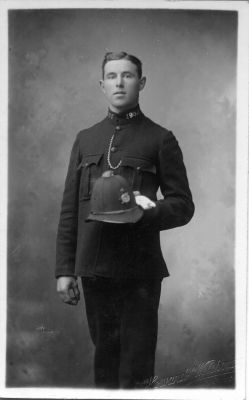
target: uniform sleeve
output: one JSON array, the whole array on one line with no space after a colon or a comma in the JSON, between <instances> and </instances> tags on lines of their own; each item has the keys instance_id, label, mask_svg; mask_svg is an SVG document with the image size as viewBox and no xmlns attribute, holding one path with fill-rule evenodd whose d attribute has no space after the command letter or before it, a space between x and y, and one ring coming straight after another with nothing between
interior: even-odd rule
<instances>
[{"instance_id":1,"label":"uniform sleeve","mask_svg":"<svg viewBox=\"0 0 249 400\"><path fill-rule=\"evenodd\" d=\"M58 227L56 245L56 262L55 275L56 277L63 276L75 276L75 259L77 243L77 232L78 210L78 199L80 175L78 168L80 161L79 141L79 137L77 136L72 149L70 159L65 185L61 207L60 217Z\"/></svg>"},{"instance_id":2,"label":"uniform sleeve","mask_svg":"<svg viewBox=\"0 0 249 400\"><path fill-rule=\"evenodd\" d=\"M145 211L141 223L144 229L163 230L174 228L187 224L191 219L194 213L194 205L191 192L189 186L185 165L184 165L182 152L175 137L171 132L167 132L161 143L158 155L158 171L161 191L163 196L163 199L157 201L155 208Z\"/></svg>"}]
</instances>

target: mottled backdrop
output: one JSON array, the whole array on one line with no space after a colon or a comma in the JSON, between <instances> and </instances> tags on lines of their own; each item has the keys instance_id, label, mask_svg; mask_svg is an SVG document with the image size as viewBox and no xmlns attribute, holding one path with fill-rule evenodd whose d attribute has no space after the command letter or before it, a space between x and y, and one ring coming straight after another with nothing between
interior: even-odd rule
<instances>
[{"instance_id":1,"label":"mottled backdrop","mask_svg":"<svg viewBox=\"0 0 249 400\"><path fill-rule=\"evenodd\" d=\"M72 10L14 10L9 12L9 192L8 225L8 325L7 386L56 386L85 387L93 384L92 367L93 348L88 331L83 300L76 308L62 304L55 291L54 267L55 261L55 239L64 182L71 147L78 130L91 126L105 116L107 105L99 88L100 66L104 52L114 50L124 50L135 54L142 59L148 81L145 90L141 94L141 107L145 114L174 132L182 148L196 207L195 217L187 226L163 232L161 236L162 248L168 264L171 276L164 281L161 300L156 372L160 378L178 375L186 369L211 360L230 361L234 360L234 241L236 77L237 16L235 12L167 10L76 9Z\"/></svg>"}]
</instances>

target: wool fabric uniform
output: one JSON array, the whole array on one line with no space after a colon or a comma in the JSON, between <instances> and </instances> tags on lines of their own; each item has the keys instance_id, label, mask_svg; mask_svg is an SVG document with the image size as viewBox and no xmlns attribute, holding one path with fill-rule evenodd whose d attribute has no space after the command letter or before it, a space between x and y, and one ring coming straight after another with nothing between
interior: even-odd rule
<instances>
[{"instance_id":1,"label":"wool fabric uniform","mask_svg":"<svg viewBox=\"0 0 249 400\"><path fill-rule=\"evenodd\" d=\"M194 207L183 160L182 152L173 133L155 123L145 116L138 106L133 110L122 115L109 111L106 118L92 127L79 132L73 146L64 191L57 237L56 276L68 275L77 276L91 276L95 275L107 277L120 278L130 277L137 278L161 278L169 275L161 250L159 231L174 228L188 223L194 212ZM90 198L94 182L106 170L110 169L107 158L110 141L114 134L114 138L110 149L112 166L119 165L113 172L125 177L134 191L138 191L156 203L156 207L145 211L141 220L135 224L113 225L96 221L92 222L85 222L90 212ZM157 200L157 191L160 186L164 199Z\"/></svg>"},{"instance_id":2,"label":"wool fabric uniform","mask_svg":"<svg viewBox=\"0 0 249 400\"><path fill-rule=\"evenodd\" d=\"M137 388L145 386L148 380L153 380L155 352L158 326L158 309L162 279L169 274L160 246L160 231L180 226L189 222L195 212L181 150L175 137L172 132L160 126L145 116L138 107L119 115L109 110L105 119L90 128L79 132L72 149L63 197L57 237L56 277L63 276L81 276L88 322L91 337L95 346L94 369L95 383L97 387L112 388ZM114 174L119 174L127 180L133 191L139 192L154 202L157 206L144 212L143 216L137 223L115 224L96 221L86 222L90 210L90 200L94 183L107 169L112 169ZM163 199L157 200L157 191L160 186Z\"/></svg>"}]
</instances>

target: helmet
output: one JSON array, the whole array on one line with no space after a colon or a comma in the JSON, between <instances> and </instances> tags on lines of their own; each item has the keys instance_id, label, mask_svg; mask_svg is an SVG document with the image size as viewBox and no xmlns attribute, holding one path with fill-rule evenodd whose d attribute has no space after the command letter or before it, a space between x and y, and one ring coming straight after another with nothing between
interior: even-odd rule
<instances>
[{"instance_id":1,"label":"helmet","mask_svg":"<svg viewBox=\"0 0 249 400\"><path fill-rule=\"evenodd\" d=\"M113 171L109 170L103 173L101 177L97 179L93 187L91 198L91 211L86 221L99 221L113 223L135 223L143 216L143 210L136 204L134 195L131 188L125 178L119 175L114 175Z\"/></svg>"}]
</instances>

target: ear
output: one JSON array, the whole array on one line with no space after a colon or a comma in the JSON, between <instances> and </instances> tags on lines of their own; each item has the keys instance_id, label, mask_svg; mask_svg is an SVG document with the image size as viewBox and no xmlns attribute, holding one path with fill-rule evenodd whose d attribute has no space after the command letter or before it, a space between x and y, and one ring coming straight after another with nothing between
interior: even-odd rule
<instances>
[{"instance_id":1,"label":"ear","mask_svg":"<svg viewBox=\"0 0 249 400\"><path fill-rule=\"evenodd\" d=\"M101 89L103 92L104 94L105 92L104 81L102 80L99 81L99 82Z\"/></svg>"},{"instance_id":2,"label":"ear","mask_svg":"<svg viewBox=\"0 0 249 400\"><path fill-rule=\"evenodd\" d=\"M146 83L146 77L142 77L140 80L139 85L139 91L143 90L144 87Z\"/></svg>"}]
</instances>

